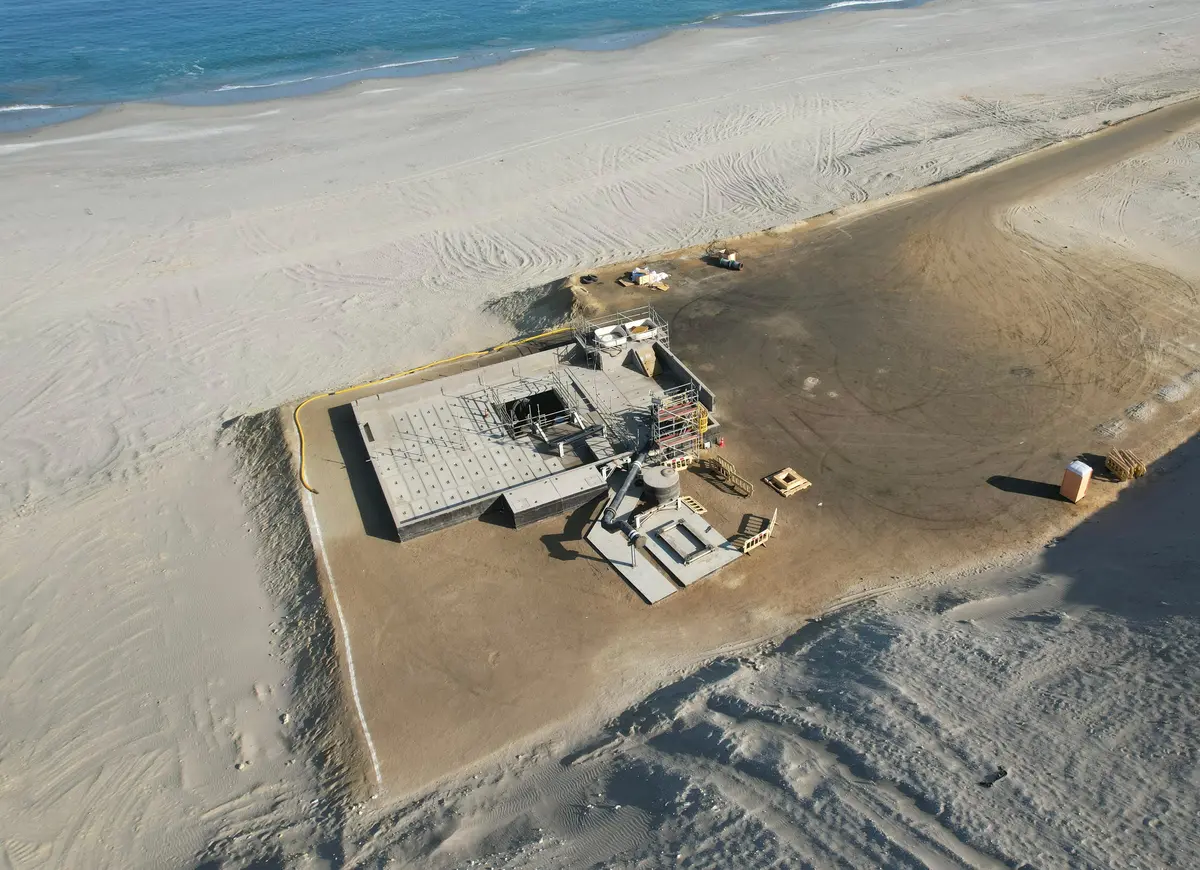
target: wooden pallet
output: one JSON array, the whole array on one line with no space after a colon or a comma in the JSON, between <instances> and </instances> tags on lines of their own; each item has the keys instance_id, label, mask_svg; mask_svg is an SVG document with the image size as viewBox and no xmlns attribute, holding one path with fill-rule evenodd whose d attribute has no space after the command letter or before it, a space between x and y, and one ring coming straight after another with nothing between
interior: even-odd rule
<instances>
[{"instance_id":1,"label":"wooden pallet","mask_svg":"<svg viewBox=\"0 0 1200 870\"><path fill-rule=\"evenodd\" d=\"M1118 449L1109 453L1105 463L1107 470L1113 474L1118 480L1127 481L1143 476L1147 470L1145 462L1131 451Z\"/></svg>"},{"instance_id":2,"label":"wooden pallet","mask_svg":"<svg viewBox=\"0 0 1200 870\"><path fill-rule=\"evenodd\" d=\"M811 482L802 476L791 467L787 467L763 479L785 498L807 489L811 486Z\"/></svg>"}]
</instances>

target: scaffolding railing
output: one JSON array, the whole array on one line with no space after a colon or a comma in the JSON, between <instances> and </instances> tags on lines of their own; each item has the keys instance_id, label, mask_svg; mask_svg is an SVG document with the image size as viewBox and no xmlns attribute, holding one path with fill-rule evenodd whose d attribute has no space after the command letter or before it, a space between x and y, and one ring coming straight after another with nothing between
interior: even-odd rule
<instances>
[{"instance_id":1,"label":"scaffolding railing","mask_svg":"<svg viewBox=\"0 0 1200 870\"><path fill-rule=\"evenodd\" d=\"M618 452L636 449L644 442L646 435L644 422L639 426L639 420L645 417L645 409L631 409L624 411L615 411L596 399L595 391L583 382L580 376L568 369L562 371L569 380L571 386L563 389L574 389L571 396L590 409L590 413L597 417L604 423L605 429L614 449ZM592 371L593 375L600 377L599 373Z\"/></svg>"},{"instance_id":2,"label":"scaffolding railing","mask_svg":"<svg viewBox=\"0 0 1200 870\"><path fill-rule=\"evenodd\" d=\"M475 419L475 431L484 436L508 438L516 438L533 435L548 441L553 440L546 430L564 423L572 423L581 429L586 428L576 396L570 384L557 373L530 378L523 377L498 385L483 385L479 391L458 397ZM554 412L514 416L509 408L513 402L548 391L555 392L564 407Z\"/></svg>"},{"instance_id":3,"label":"scaffolding railing","mask_svg":"<svg viewBox=\"0 0 1200 870\"><path fill-rule=\"evenodd\" d=\"M628 329L632 323L636 329L642 329L642 334L662 343L664 347L669 348L669 328L666 320L650 306L642 306L595 318L576 318L572 325L576 343L586 354L590 362L594 362L601 353L618 348L599 345L597 339L597 331L610 330L620 327ZM624 338L637 340L639 336L636 332L631 335L627 332Z\"/></svg>"},{"instance_id":4,"label":"scaffolding railing","mask_svg":"<svg viewBox=\"0 0 1200 870\"><path fill-rule=\"evenodd\" d=\"M652 447L660 451L663 459L672 459L694 453L701 448L704 430L707 426L707 412L698 400L698 390L694 384L689 383L666 391L651 400L650 414Z\"/></svg>"}]
</instances>

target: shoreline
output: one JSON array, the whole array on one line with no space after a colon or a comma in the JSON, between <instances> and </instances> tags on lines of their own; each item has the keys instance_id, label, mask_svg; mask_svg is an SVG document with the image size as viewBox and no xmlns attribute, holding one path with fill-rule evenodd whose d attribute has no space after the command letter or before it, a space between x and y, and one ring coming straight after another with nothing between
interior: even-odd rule
<instances>
[{"instance_id":1,"label":"shoreline","mask_svg":"<svg viewBox=\"0 0 1200 870\"><path fill-rule=\"evenodd\" d=\"M588 124L587 114L554 119L554 126L533 138L524 128L514 133L515 148L493 134L487 142L498 146L483 153L462 140L457 119L471 113L470 125L489 123L492 119L472 117L503 94L520 85L527 102L539 101L552 89L573 88L595 101L598 93L611 103L602 89L605 75L634 70L642 76L642 59L636 49L606 57L604 65L574 63L570 58L531 58L505 68L505 76L459 74L456 88L426 87L433 79L422 79L422 86L409 92L387 93L363 102L353 89L295 99L287 116L278 107L262 111L207 109L142 105L119 107L66 128L54 128L19 137L0 138L0 170L19 186L25 171L59 174L94 206L96 193L82 193L82 187L93 182L86 174L76 174L74 166L92 164L107 174L122 173L130 166L153 165L155 177L138 181L175 186L175 175L192 191L214 187L213 158L224 161L220 174L237 184L235 189L180 201L190 229L182 240L196 245L195 229L207 237L217 233L228 237L225 243L243 249L253 259L230 261L242 268L257 269L261 263L277 272L276 258L327 254L277 246L268 236L282 228L288 236L293 230L277 224L281 208L304 209L304 235L326 252L333 249L326 237L332 225L318 210L326 207L347 220L356 232L343 240L351 252L367 237L394 250L412 235L421 254L439 263L445 274L433 276L413 269L407 261L389 262L377 277L371 265L366 272L348 273L342 286L329 285L334 273L308 280L293 268L310 269L309 263L284 267L281 274L262 275L273 284L314 283L347 306L367 301L417 311L423 306L412 294L428 293L436 297L450 289L466 306L456 306L454 320L467 326L487 345L507 336L497 332L488 307L495 299L541 285L581 268L592 269L598 263L618 263L704 242L815 219L830 212L857 208L934 184L1056 141L1070 139L1194 93L1194 79L1178 74L1152 76L1116 87L1112 92L1089 91L998 111L978 98L959 97L957 102L936 105L913 121L905 117L900 122L932 138L922 141L903 129L886 129L898 119L884 116L877 131L858 131L859 146L841 146L846 154L823 156L826 146L795 126L809 123L805 113L795 120L785 117L779 129L787 138L778 142L790 151L795 146L799 153L792 155L772 141L780 135L772 128L754 130L755 112L749 114L750 126L744 131L722 124L711 158L702 155L691 145L697 135L711 135L703 126L690 128L689 114L713 115L723 104L710 96L694 108L671 101L647 106L648 111ZM618 213L610 215L610 203L586 196L587 189L597 187L606 194L612 182L554 159L569 149L601 150L601 155L627 149L634 156L639 148L624 137L648 117L686 121L677 134L670 128L667 145L682 154L667 153L664 160L650 148L647 167L620 168L638 188L666 187L666 221L649 222L649 214L629 215L629 205L646 203L661 213L664 200L656 189L625 202L626 190L611 202ZM572 195L585 192L579 203L569 203L586 224L571 228L571 239L551 240L551 247L538 250L536 240L520 241L516 252L491 251L508 220L493 228L493 219L518 206L522 220L533 225L560 218L559 213L569 202L545 202L526 185L537 164L549 157L551 167L562 167L575 174L541 179L543 188L562 186ZM404 332L419 338L421 346L398 356L386 352L372 359L333 365L324 377L316 374L286 391L283 397L308 395L324 383L352 383L372 374L392 371L452 346L447 340L414 327ZM420 201L440 190L456 176L470 176L475 184L487 177L489 181L475 200L439 204L435 210L470 207L475 224L470 231L485 238L450 237L451 247L429 236L428 207ZM178 245L163 238L154 245L162 251L144 253L157 263L146 276L126 271L127 266L135 268L137 251L114 252L109 265L119 267L117 282L188 284L197 277L194 254L170 253ZM370 170L349 176L350 190L326 193L327 185L345 185L345 147L357 148L376 159L381 145L394 137L398 129L418 147L397 152L408 172L381 178ZM844 65L792 78L771 80L749 87L754 99L777 99L794 88L841 86L852 94L863 91L861 84L845 82ZM737 185L757 183L755 173L776 181L785 168L798 174L802 187L747 214ZM353 197L376 199L395 189L417 196L416 225L406 231L402 222L397 231L378 224L380 216L399 217L393 205L372 214L373 201L352 205ZM279 395L262 394L226 399L208 411L223 418L276 405ZM740 145L757 152L764 142L779 154L766 163L728 171L731 148ZM91 220L93 208L80 214L60 211L73 233L109 232L112 224ZM324 127L308 126L319 121L336 130L345 124L366 132L380 122L391 124L370 138L355 137L344 144L336 133L326 135ZM847 31L830 18L817 27L805 21L794 26L813 26L839 45ZM425 131L420 124L422 115L435 112L456 120L450 128L437 126ZM14 284L20 287L22 259L34 268L40 251L18 249ZM694 54L700 34L679 34L679 55ZM269 218L276 228L243 233L243 222ZM286 172L286 184L265 186L256 182L282 170ZM108 293L93 297L89 292L80 305L108 305L112 301ZM700 179L668 177L679 174L679 159L690 161L683 167ZM561 74L551 83L542 82L547 73L566 73L573 77L566 85ZM619 245L611 244L618 217L624 225ZM765 35L744 48L748 55L763 48ZM490 186L509 191L505 200L488 194ZM952 19L968 25L975 16L955 12ZM697 180L708 189L707 202L696 195ZM700 224L679 209L702 210ZM917 69L945 59L916 58ZM1163 25L1139 23L1133 30L1141 33ZM18 315L29 305L24 298L9 311ZM1028 50L1028 43L1015 47L1001 45L996 51ZM725 177L714 176L701 160L710 161ZM907 17L927 15L927 9L894 14ZM1072 35L1070 42L1098 38L1094 34ZM389 300L383 290L388 287L404 288ZM961 115L966 108L971 113L963 118L945 117L947 111ZM74 193L50 194L65 203ZM857 185L856 178L873 181L868 188ZM286 141L286 136L299 134L301 142ZM468 248L486 242L488 251ZM853 105L855 113L873 105L869 102L864 106ZM511 203L511 196L519 191L521 202ZM905 116L914 114L908 105L901 107ZM371 176L370 187L362 184L363 175ZM211 289L224 296L220 282ZM356 321L353 310L346 310L351 323ZM1195 21L1200 14L1194 13L1182 18ZM272 206L270 200L280 194L279 204ZM409 154L418 155L422 162L413 162ZM1043 116L1022 117L1039 110ZM59 136L64 129L78 135ZM36 247L40 235L29 236ZM156 232L150 226L134 231ZM247 273L245 280L263 280ZM283 309L289 318L299 313ZM282 148L272 143L283 138ZM255 303L254 296L240 301ZM825 124L819 115L812 121ZM615 184L625 187L620 176ZM265 231L268 237L255 237Z\"/></svg>"},{"instance_id":2,"label":"shoreline","mask_svg":"<svg viewBox=\"0 0 1200 870\"><path fill-rule=\"evenodd\" d=\"M335 83L311 90L209 101L207 97L223 91L200 92L192 97L121 101L100 104L48 107L68 117L11 130L4 125L6 113L0 113L0 161L9 152L59 133L109 133L133 123L179 122L200 123L210 120L239 120L285 113L292 107L319 105L335 110L350 107L350 100L370 96L385 102L392 95L414 89L431 91L444 85L476 87L485 86L489 76L513 69L536 71L562 65L591 66L600 72L613 63L640 61L657 52L671 50L680 55L719 46L726 37L743 30L763 33L750 39L837 30L855 19L882 21L894 19L899 27L919 22L921 16L940 17L972 14L974 10L958 7L959 0L896 0L896 6L858 6L784 15L784 20L765 19L763 23L730 25L702 22L651 32L607 50L550 46L476 65L424 71L425 60L388 66L414 71L375 76L358 75L364 71L315 77ZM969 54L996 55L1095 41L1116 35L1109 31L1043 39L1017 46L991 46ZM1200 13L1189 13L1122 30L1121 34L1134 34L1200 19ZM796 83L862 72L875 65L849 67L794 79ZM909 68L946 59L899 58L885 63L889 67ZM231 95L276 87L268 84L231 87L223 92ZM783 80L772 87L781 87L792 82Z\"/></svg>"},{"instance_id":3,"label":"shoreline","mask_svg":"<svg viewBox=\"0 0 1200 870\"><path fill-rule=\"evenodd\" d=\"M297 73L297 78L268 82L226 83L212 88L151 97L49 105L41 104L0 106L0 141L7 135L54 128L127 106L154 106L200 108L220 108L276 102L328 94L374 82L388 82L447 75L498 67L526 58L534 58L557 52L580 55L628 51L660 42L678 34L709 30L732 30L767 28L808 21L819 16L842 14L863 14L921 8L935 3L952 3L960 0L832 0L824 6L809 10L771 10L722 13L697 21L569 39L500 50L476 48L426 58L398 59L363 68L327 72Z\"/></svg>"}]
</instances>

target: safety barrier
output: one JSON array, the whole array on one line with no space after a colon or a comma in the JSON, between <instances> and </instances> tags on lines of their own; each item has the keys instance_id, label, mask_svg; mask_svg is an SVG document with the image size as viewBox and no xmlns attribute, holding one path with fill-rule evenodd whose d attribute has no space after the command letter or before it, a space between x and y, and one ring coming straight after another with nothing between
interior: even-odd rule
<instances>
[{"instance_id":1,"label":"safety barrier","mask_svg":"<svg viewBox=\"0 0 1200 870\"><path fill-rule=\"evenodd\" d=\"M742 553L745 554L758 547L765 545L772 535L776 525L778 510L776 509L773 513L772 519L763 530L742 542L741 547Z\"/></svg>"},{"instance_id":2,"label":"safety barrier","mask_svg":"<svg viewBox=\"0 0 1200 870\"><path fill-rule=\"evenodd\" d=\"M736 493L747 499L752 496L754 489L753 483L738 474L734 465L719 455L713 455L703 461L704 466L710 470Z\"/></svg>"},{"instance_id":3,"label":"safety barrier","mask_svg":"<svg viewBox=\"0 0 1200 870\"><path fill-rule=\"evenodd\" d=\"M694 455L689 453L667 459L662 464L666 467L679 471L688 468L695 460Z\"/></svg>"}]
</instances>

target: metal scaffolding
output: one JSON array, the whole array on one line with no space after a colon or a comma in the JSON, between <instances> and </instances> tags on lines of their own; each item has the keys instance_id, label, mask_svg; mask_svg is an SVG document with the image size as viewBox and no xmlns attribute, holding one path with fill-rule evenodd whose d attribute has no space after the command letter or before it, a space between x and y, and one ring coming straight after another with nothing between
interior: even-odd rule
<instances>
[{"instance_id":1,"label":"metal scaffolding","mask_svg":"<svg viewBox=\"0 0 1200 870\"><path fill-rule=\"evenodd\" d=\"M707 426L707 411L698 400L698 391L695 384L689 383L669 390L653 398L651 404L651 441L654 448L660 451L664 460L696 453L700 449Z\"/></svg>"},{"instance_id":2,"label":"metal scaffolding","mask_svg":"<svg viewBox=\"0 0 1200 870\"><path fill-rule=\"evenodd\" d=\"M598 342L598 335L614 332L623 338L622 347L625 341L631 341L653 339L669 349L669 330L667 322L651 306L643 306L593 319L577 318L573 324L575 342L584 352L592 365L598 366L600 355L606 352L606 348Z\"/></svg>"}]
</instances>

